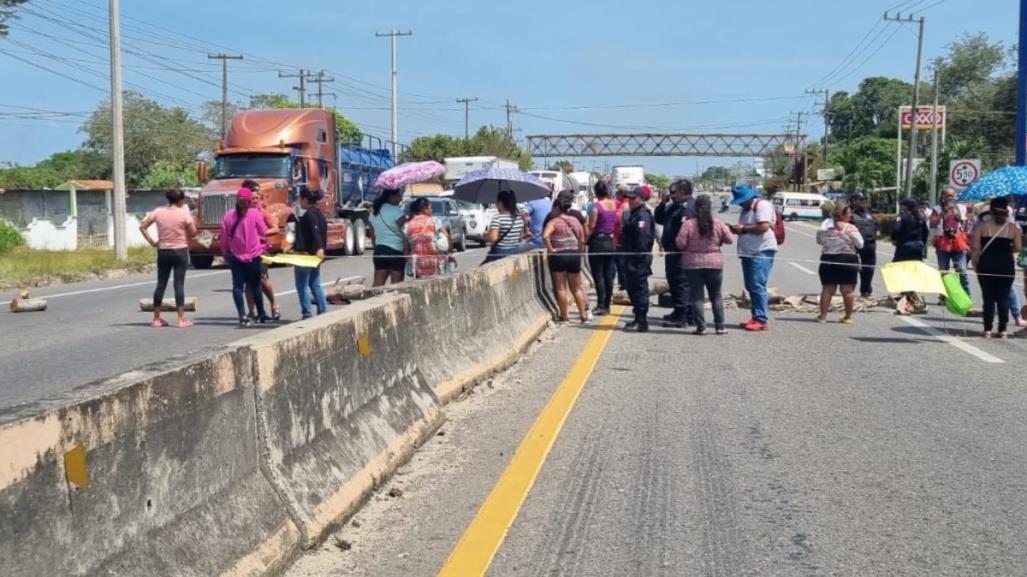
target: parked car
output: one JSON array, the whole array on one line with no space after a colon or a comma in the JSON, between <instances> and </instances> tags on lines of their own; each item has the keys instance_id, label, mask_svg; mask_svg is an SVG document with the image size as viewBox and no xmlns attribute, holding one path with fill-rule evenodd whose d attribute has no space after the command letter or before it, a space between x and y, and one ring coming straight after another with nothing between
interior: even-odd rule
<instances>
[{"instance_id":1,"label":"parked car","mask_svg":"<svg viewBox=\"0 0 1027 577\"><path fill-rule=\"evenodd\" d=\"M481 246L486 246L486 237L488 229L494 209L490 211L487 207L483 205L460 200L456 200L457 207L464 221L467 239L476 242Z\"/></svg>"},{"instance_id":2,"label":"parked car","mask_svg":"<svg viewBox=\"0 0 1027 577\"><path fill-rule=\"evenodd\" d=\"M464 217L460 211L457 202L449 197L427 197L431 203L433 216L449 229L454 251L466 251L467 229ZM406 200L403 205L404 212L408 211L411 200Z\"/></svg>"}]
</instances>

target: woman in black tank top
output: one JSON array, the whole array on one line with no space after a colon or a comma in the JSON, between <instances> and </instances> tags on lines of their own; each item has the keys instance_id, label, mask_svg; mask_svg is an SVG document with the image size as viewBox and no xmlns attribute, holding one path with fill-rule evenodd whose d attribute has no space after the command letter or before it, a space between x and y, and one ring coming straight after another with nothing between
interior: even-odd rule
<instances>
[{"instance_id":1,"label":"woman in black tank top","mask_svg":"<svg viewBox=\"0 0 1027 577\"><path fill-rule=\"evenodd\" d=\"M978 224L975 228L972 241L973 262L983 296L983 304L984 338L991 338L996 308L998 315L998 337L1007 338L1007 326L1009 318L1009 296L1015 276L1014 255L1018 254L1022 246L1022 240L1017 226L1008 220L1009 214L1008 205L1004 198L992 199L990 210L992 220Z\"/></svg>"}]
</instances>

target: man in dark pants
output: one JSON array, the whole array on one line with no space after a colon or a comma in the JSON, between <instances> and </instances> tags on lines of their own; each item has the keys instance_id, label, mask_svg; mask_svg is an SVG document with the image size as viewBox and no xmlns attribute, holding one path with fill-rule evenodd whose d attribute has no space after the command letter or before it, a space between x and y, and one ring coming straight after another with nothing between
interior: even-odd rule
<instances>
[{"instance_id":1,"label":"man in dark pants","mask_svg":"<svg viewBox=\"0 0 1027 577\"><path fill-rule=\"evenodd\" d=\"M672 299L673 311L664 317L663 327L678 328L694 323L690 307L689 290L686 274L681 264L681 257L676 246L676 239L684 220L694 217L695 215L692 183L686 179L679 179L672 183L669 190L669 196L663 197L654 214L654 221L663 227L660 243L665 253L665 265L666 275Z\"/></svg>"},{"instance_id":2,"label":"man in dark pants","mask_svg":"<svg viewBox=\"0 0 1027 577\"><path fill-rule=\"evenodd\" d=\"M855 193L849 197L849 202L852 213L851 222L859 230L864 241L863 248L858 251L861 264L860 273L860 293L863 298L871 297L873 290L872 283L875 271L876 261L876 246L878 223L875 217L866 206L866 197L861 193Z\"/></svg>"},{"instance_id":3,"label":"man in dark pants","mask_svg":"<svg viewBox=\"0 0 1027 577\"><path fill-rule=\"evenodd\" d=\"M641 187L635 187L627 193L629 201L628 208L630 212L625 221L621 239L625 260L629 296L633 307L634 319L625 326L626 331L649 332L648 315L650 302L649 277L652 272L652 249L655 236L655 224L647 203L651 193Z\"/></svg>"}]
</instances>

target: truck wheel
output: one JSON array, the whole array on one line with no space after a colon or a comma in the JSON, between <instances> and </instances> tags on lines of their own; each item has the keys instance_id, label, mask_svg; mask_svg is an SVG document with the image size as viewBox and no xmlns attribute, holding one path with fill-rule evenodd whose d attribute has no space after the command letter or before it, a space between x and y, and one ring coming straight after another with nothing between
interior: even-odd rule
<instances>
[{"instance_id":1,"label":"truck wheel","mask_svg":"<svg viewBox=\"0 0 1027 577\"><path fill-rule=\"evenodd\" d=\"M346 230L343 249L344 256L352 256L355 252L355 233L353 223L350 221L346 221Z\"/></svg>"},{"instance_id":2,"label":"truck wheel","mask_svg":"<svg viewBox=\"0 0 1027 577\"><path fill-rule=\"evenodd\" d=\"M195 254L190 254L190 261L194 269L203 270L210 269L213 263L214 258L213 255Z\"/></svg>"},{"instance_id":3,"label":"truck wheel","mask_svg":"<svg viewBox=\"0 0 1027 577\"><path fill-rule=\"evenodd\" d=\"M354 222L354 239L355 255L363 255L366 249L366 224L362 219Z\"/></svg>"}]
</instances>

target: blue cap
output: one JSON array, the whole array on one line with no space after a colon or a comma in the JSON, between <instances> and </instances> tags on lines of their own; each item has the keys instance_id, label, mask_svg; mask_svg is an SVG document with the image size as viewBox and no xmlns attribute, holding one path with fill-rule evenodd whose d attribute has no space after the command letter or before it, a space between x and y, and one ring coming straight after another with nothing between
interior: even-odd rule
<instances>
[{"instance_id":1,"label":"blue cap","mask_svg":"<svg viewBox=\"0 0 1027 577\"><path fill-rule=\"evenodd\" d=\"M736 184L731 191L733 198L730 204L735 205L741 205L759 197L760 193L755 189L745 184Z\"/></svg>"}]
</instances>

